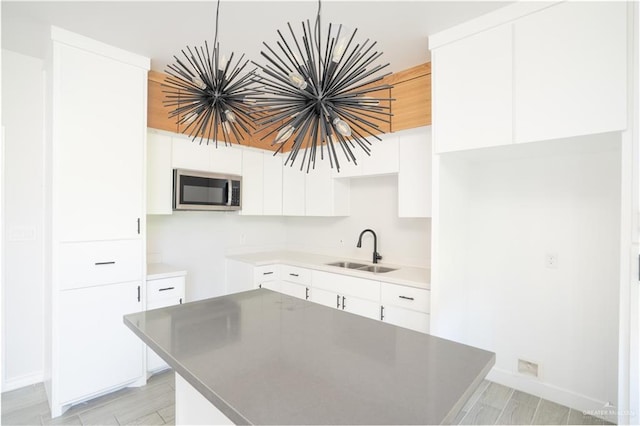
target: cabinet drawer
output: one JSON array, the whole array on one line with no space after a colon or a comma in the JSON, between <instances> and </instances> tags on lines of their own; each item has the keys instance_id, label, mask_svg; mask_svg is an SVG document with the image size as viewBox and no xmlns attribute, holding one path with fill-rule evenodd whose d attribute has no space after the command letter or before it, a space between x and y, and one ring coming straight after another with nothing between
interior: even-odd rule
<instances>
[{"instance_id":1,"label":"cabinet drawer","mask_svg":"<svg viewBox=\"0 0 640 426\"><path fill-rule=\"evenodd\" d=\"M386 283L381 283L381 300L383 305L387 305L396 306L425 313L430 313L430 291L416 288Z\"/></svg>"},{"instance_id":2,"label":"cabinet drawer","mask_svg":"<svg viewBox=\"0 0 640 426\"><path fill-rule=\"evenodd\" d=\"M60 248L60 285L62 290L88 287L106 284L142 280L143 265L141 240L118 240L116 241L84 242L80 243L61 243Z\"/></svg>"},{"instance_id":3,"label":"cabinet drawer","mask_svg":"<svg viewBox=\"0 0 640 426\"><path fill-rule=\"evenodd\" d=\"M311 281L311 271L307 269L293 266L285 265L281 265L281 276L282 280L304 285L310 285Z\"/></svg>"},{"instance_id":4,"label":"cabinet drawer","mask_svg":"<svg viewBox=\"0 0 640 426\"><path fill-rule=\"evenodd\" d=\"M377 281L348 276L346 275L330 273L319 271L313 271L313 287L321 288L342 295L347 295L378 302L380 301L380 283Z\"/></svg>"},{"instance_id":5,"label":"cabinet drawer","mask_svg":"<svg viewBox=\"0 0 640 426\"><path fill-rule=\"evenodd\" d=\"M280 276L280 269L279 265L266 265L264 266L258 266L254 268L254 282L257 284L264 282L273 281L278 280Z\"/></svg>"},{"instance_id":6,"label":"cabinet drawer","mask_svg":"<svg viewBox=\"0 0 640 426\"><path fill-rule=\"evenodd\" d=\"M147 307L148 307L158 301L163 301L168 299L179 300L184 298L185 290L185 277L169 277L171 278L166 278L147 281Z\"/></svg>"}]
</instances>

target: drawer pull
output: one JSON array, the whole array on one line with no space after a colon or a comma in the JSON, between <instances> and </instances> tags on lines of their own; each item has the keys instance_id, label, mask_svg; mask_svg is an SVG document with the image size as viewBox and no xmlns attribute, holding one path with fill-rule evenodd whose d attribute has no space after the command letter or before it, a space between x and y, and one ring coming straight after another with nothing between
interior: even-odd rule
<instances>
[{"instance_id":1,"label":"drawer pull","mask_svg":"<svg viewBox=\"0 0 640 426\"><path fill-rule=\"evenodd\" d=\"M137 301L140 302L141 300L141 288L139 285L137 288Z\"/></svg>"},{"instance_id":2,"label":"drawer pull","mask_svg":"<svg viewBox=\"0 0 640 426\"><path fill-rule=\"evenodd\" d=\"M309 298L309 289L307 286L305 289L306 293L305 291L305 300L308 300Z\"/></svg>"},{"instance_id":3,"label":"drawer pull","mask_svg":"<svg viewBox=\"0 0 640 426\"><path fill-rule=\"evenodd\" d=\"M182 304L183 303L183 299L181 297L179 300L179 304Z\"/></svg>"},{"instance_id":4,"label":"drawer pull","mask_svg":"<svg viewBox=\"0 0 640 426\"><path fill-rule=\"evenodd\" d=\"M165 288L160 288L159 291L167 291L172 290L176 287L169 287Z\"/></svg>"},{"instance_id":5,"label":"drawer pull","mask_svg":"<svg viewBox=\"0 0 640 426\"><path fill-rule=\"evenodd\" d=\"M342 296L342 309L344 310L346 306L345 305L345 298L346 297Z\"/></svg>"},{"instance_id":6,"label":"drawer pull","mask_svg":"<svg viewBox=\"0 0 640 426\"><path fill-rule=\"evenodd\" d=\"M288 275L295 277L299 277L299 274L291 273Z\"/></svg>"},{"instance_id":7,"label":"drawer pull","mask_svg":"<svg viewBox=\"0 0 640 426\"><path fill-rule=\"evenodd\" d=\"M381 306L380 315L380 320L384 320L384 306Z\"/></svg>"},{"instance_id":8,"label":"drawer pull","mask_svg":"<svg viewBox=\"0 0 640 426\"><path fill-rule=\"evenodd\" d=\"M95 262L96 267L97 266L108 265L112 265L116 263L115 261L109 261L105 262Z\"/></svg>"},{"instance_id":9,"label":"drawer pull","mask_svg":"<svg viewBox=\"0 0 640 426\"><path fill-rule=\"evenodd\" d=\"M263 275L269 275L273 274L273 272L264 272Z\"/></svg>"},{"instance_id":10,"label":"drawer pull","mask_svg":"<svg viewBox=\"0 0 640 426\"><path fill-rule=\"evenodd\" d=\"M414 299L413 297L409 297L401 295L400 294L399 298L413 301Z\"/></svg>"},{"instance_id":11,"label":"drawer pull","mask_svg":"<svg viewBox=\"0 0 640 426\"><path fill-rule=\"evenodd\" d=\"M340 295L337 295L337 304L336 308L338 308L339 310L340 306Z\"/></svg>"}]
</instances>

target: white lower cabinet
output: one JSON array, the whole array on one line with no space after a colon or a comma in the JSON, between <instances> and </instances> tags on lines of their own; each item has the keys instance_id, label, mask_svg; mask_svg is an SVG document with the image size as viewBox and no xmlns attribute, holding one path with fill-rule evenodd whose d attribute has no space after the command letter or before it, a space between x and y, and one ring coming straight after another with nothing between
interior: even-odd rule
<instances>
[{"instance_id":1,"label":"white lower cabinet","mask_svg":"<svg viewBox=\"0 0 640 426\"><path fill-rule=\"evenodd\" d=\"M280 265L266 265L264 266L259 266L254 268L253 273L253 288L266 288L271 290L281 292L280 275Z\"/></svg>"},{"instance_id":2,"label":"white lower cabinet","mask_svg":"<svg viewBox=\"0 0 640 426\"><path fill-rule=\"evenodd\" d=\"M425 333L429 333L430 292L429 290L356 277L283 264L277 264L257 266L227 258L227 288L229 293L258 288L264 288L309 301L387 323Z\"/></svg>"},{"instance_id":3,"label":"white lower cabinet","mask_svg":"<svg viewBox=\"0 0 640 426\"><path fill-rule=\"evenodd\" d=\"M143 365L143 356L144 344L123 323L123 315L141 311L142 305L139 296L142 282L136 281L61 291L59 295L59 317L58 330L59 370L54 372L58 377L59 402L63 405L73 403L91 396L100 394L128 383L139 378Z\"/></svg>"},{"instance_id":4,"label":"white lower cabinet","mask_svg":"<svg viewBox=\"0 0 640 426\"><path fill-rule=\"evenodd\" d=\"M146 309L149 310L182 304L185 297L185 275L179 275L177 276L160 278L147 280L147 288ZM149 348L147 346L147 373L154 373L169 368L168 364Z\"/></svg>"},{"instance_id":5,"label":"white lower cabinet","mask_svg":"<svg viewBox=\"0 0 640 426\"><path fill-rule=\"evenodd\" d=\"M280 265L280 277L281 281L280 286L280 291L285 294L305 300L309 300L311 296L311 270L303 268L287 265Z\"/></svg>"},{"instance_id":6,"label":"white lower cabinet","mask_svg":"<svg viewBox=\"0 0 640 426\"><path fill-rule=\"evenodd\" d=\"M311 301L363 316L373 319L380 319L380 282L371 280L313 270L312 275L313 290Z\"/></svg>"},{"instance_id":7,"label":"white lower cabinet","mask_svg":"<svg viewBox=\"0 0 640 426\"><path fill-rule=\"evenodd\" d=\"M387 283L381 283L381 298L380 319L385 322L425 333L429 333L430 291L428 290L415 288Z\"/></svg>"}]
</instances>

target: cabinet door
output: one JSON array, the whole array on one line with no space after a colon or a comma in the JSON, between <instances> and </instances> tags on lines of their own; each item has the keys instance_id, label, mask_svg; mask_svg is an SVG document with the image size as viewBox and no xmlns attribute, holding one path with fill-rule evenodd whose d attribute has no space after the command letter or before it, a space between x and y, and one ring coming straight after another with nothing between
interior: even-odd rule
<instances>
[{"instance_id":1,"label":"cabinet door","mask_svg":"<svg viewBox=\"0 0 640 426\"><path fill-rule=\"evenodd\" d=\"M398 135L396 133L379 135L381 140L370 138L371 144L371 155L369 156L359 148L354 148L357 161L357 165L352 162L341 161L341 168L339 173L334 168L333 176L337 178L374 176L397 173L399 169L398 144Z\"/></svg>"},{"instance_id":2,"label":"cabinet door","mask_svg":"<svg viewBox=\"0 0 640 426\"><path fill-rule=\"evenodd\" d=\"M147 214L172 214L172 203L173 181L171 161L172 145L172 138L168 135L150 130L147 134Z\"/></svg>"},{"instance_id":3,"label":"cabinet door","mask_svg":"<svg viewBox=\"0 0 640 426\"><path fill-rule=\"evenodd\" d=\"M297 163L291 166L290 163L283 167L283 181L282 185L283 191L283 195L282 214L289 216L305 216L305 172L299 170L299 164Z\"/></svg>"},{"instance_id":4,"label":"cabinet door","mask_svg":"<svg viewBox=\"0 0 640 426\"><path fill-rule=\"evenodd\" d=\"M324 160L320 160L320 150L316 154L316 163L314 168L307 173L304 173L305 185L305 216L331 216L333 213L334 202L333 197L333 180L331 176L331 170L326 151Z\"/></svg>"},{"instance_id":5,"label":"cabinet door","mask_svg":"<svg viewBox=\"0 0 640 426\"><path fill-rule=\"evenodd\" d=\"M508 24L488 30L435 49L432 54L433 78L433 122L435 147L437 153L493 146L512 144L512 82L513 78L512 65L512 25Z\"/></svg>"},{"instance_id":6,"label":"cabinet door","mask_svg":"<svg viewBox=\"0 0 640 426\"><path fill-rule=\"evenodd\" d=\"M146 72L140 68L64 44L55 44L54 59L57 68L54 74L54 106L56 113L54 132L54 167L55 215L61 241L72 241L139 238L138 219L143 219L144 157L146 134L146 115L147 79Z\"/></svg>"},{"instance_id":7,"label":"cabinet door","mask_svg":"<svg viewBox=\"0 0 640 426\"><path fill-rule=\"evenodd\" d=\"M263 160L264 173L263 196L263 215L282 215L283 203L283 169L282 158L280 154L274 156L271 152L265 152Z\"/></svg>"},{"instance_id":8,"label":"cabinet door","mask_svg":"<svg viewBox=\"0 0 640 426\"><path fill-rule=\"evenodd\" d=\"M324 160L320 160L320 154L318 151L315 169L305 175L305 216L345 216L349 214L350 208L350 200L349 196L350 184L349 180L337 180L333 178L333 170L327 157L326 151Z\"/></svg>"},{"instance_id":9,"label":"cabinet door","mask_svg":"<svg viewBox=\"0 0 640 426\"><path fill-rule=\"evenodd\" d=\"M399 144L398 202L398 217L431 217L432 149L430 126L401 132Z\"/></svg>"},{"instance_id":10,"label":"cabinet door","mask_svg":"<svg viewBox=\"0 0 640 426\"><path fill-rule=\"evenodd\" d=\"M236 144L226 145L221 141L216 149L215 145L210 146L211 150L209 150L209 162L210 160L209 170L210 170L216 173L225 173L237 175L242 175L242 155L243 149Z\"/></svg>"},{"instance_id":11,"label":"cabinet door","mask_svg":"<svg viewBox=\"0 0 640 426\"><path fill-rule=\"evenodd\" d=\"M123 324L123 315L141 311L142 305L138 300L140 282L129 282L70 290L60 292L58 340L59 344L59 360L58 387L61 403L65 404L82 398L132 381L143 376L143 345L137 336Z\"/></svg>"},{"instance_id":12,"label":"cabinet door","mask_svg":"<svg viewBox=\"0 0 640 426\"><path fill-rule=\"evenodd\" d=\"M210 153L215 147L207 144L206 138L200 145L199 138L194 141L185 136L177 136L172 138L172 168L179 168L191 170L206 171L212 171L210 168Z\"/></svg>"},{"instance_id":13,"label":"cabinet door","mask_svg":"<svg viewBox=\"0 0 640 426\"><path fill-rule=\"evenodd\" d=\"M340 295L335 292L319 288L313 287L313 289L310 300L315 303L321 304L325 306L340 309L341 307L341 302Z\"/></svg>"},{"instance_id":14,"label":"cabinet door","mask_svg":"<svg viewBox=\"0 0 640 426\"><path fill-rule=\"evenodd\" d=\"M242 209L240 213L243 215L263 215L264 191L264 165L263 161L264 155L262 152L250 150L243 151L242 168Z\"/></svg>"},{"instance_id":15,"label":"cabinet door","mask_svg":"<svg viewBox=\"0 0 640 426\"><path fill-rule=\"evenodd\" d=\"M373 319L380 319L380 303L369 300L367 300L352 296L347 296L341 295L341 309L348 312Z\"/></svg>"},{"instance_id":16,"label":"cabinet door","mask_svg":"<svg viewBox=\"0 0 640 426\"><path fill-rule=\"evenodd\" d=\"M515 76L515 134L517 143L621 130L626 128L627 82L627 35L626 2L563 2L516 21L514 34L515 52L514 64Z\"/></svg>"},{"instance_id":17,"label":"cabinet door","mask_svg":"<svg viewBox=\"0 0 640 426\"><path fill-rule=\"evenodd\" d=\"M311 290L309 286L299 284L287 281L282 281L280 287L280 291L285 294L305 300L309 300L311 296L309 291Z\"/></svg>"},{"instance_id":18,"label":"cabinet door","mask_svg":"<svg viewBox=\"0 0 640 426\"><path fill-rule=\"evenodd\" d=\"M425 333L429 333L429 315L425 313L410 310L386 305L382 307L382 321L398 326Z\"/></svg>"}]
</instances>

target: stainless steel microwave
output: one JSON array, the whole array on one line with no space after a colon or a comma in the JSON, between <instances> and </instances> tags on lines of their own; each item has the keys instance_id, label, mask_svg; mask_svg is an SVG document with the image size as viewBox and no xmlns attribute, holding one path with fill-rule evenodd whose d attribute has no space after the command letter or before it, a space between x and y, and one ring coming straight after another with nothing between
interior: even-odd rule
<instances>
[{"instance_id":1,"label":"stainless steel microwave","mask_svg":"<svg viewBox=\"0 0 640 426\"><path fill-rule=\"evenodd\" d=\"M241 189L242 177L237 175L220 174L189 170L181 169L173 169L173 210L241 210Z\"/></svg>"}]
</instances>

